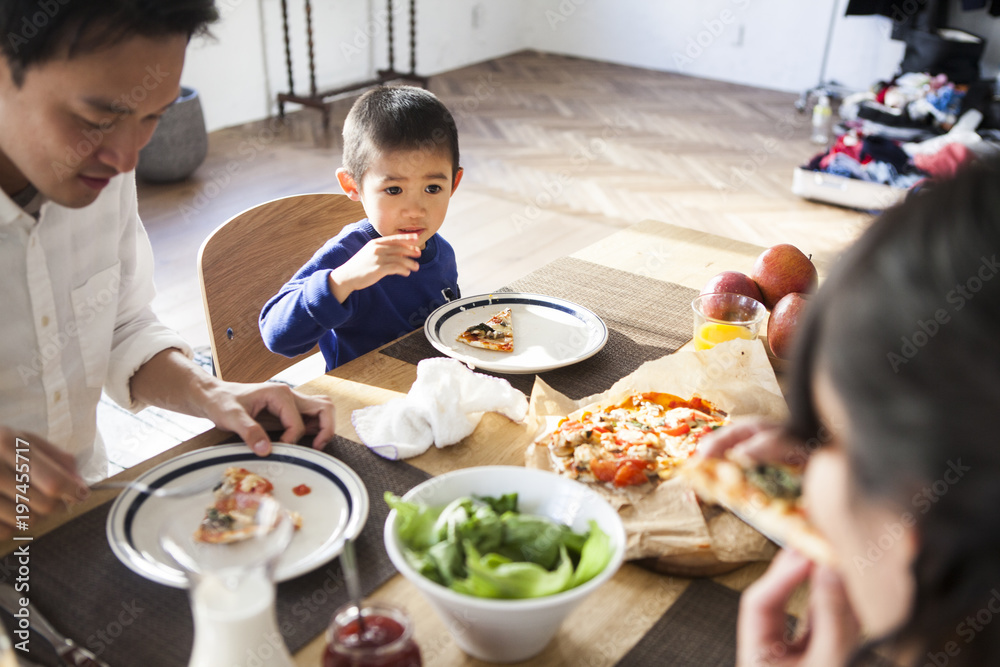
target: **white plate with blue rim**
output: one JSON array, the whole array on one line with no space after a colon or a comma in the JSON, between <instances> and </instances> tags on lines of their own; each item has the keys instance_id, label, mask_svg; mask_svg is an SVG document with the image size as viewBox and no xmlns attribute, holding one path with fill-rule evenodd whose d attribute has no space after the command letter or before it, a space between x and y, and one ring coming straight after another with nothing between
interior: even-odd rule
<instances>
[{"instance_id":1,"label":"white plate with blue rim","mask_svg":"<svg viewBox=\"0 0 1000 667\"><path fill-rule=\"evenodd\" d=\"M303 523L278 561L275 573L276 581L288 580L319 568L341 553L345 540L357 538L367 520L369 508L368 492L359 476L342 461L322 452L297 445L273 443L271 455L261 458L241 443L195 450L165 462L140 475L136 480L153 488L184 486L207 475L217 475L220 481L226 468L236 465L263 476L274 485L272 495L284 507L301 515ZM180 513L188 513L193 534L214 497L211 489L189 497L155 497L127 487L116 499L110 510L106 526L107 539L113 552L126 567L149 580L176 588L188 588L186 574L163 549L159 542L160 532L165 524Z\"/></svg>"},{"instance_id":2,"label":"white plate with blue rim","mask_svg":"<svg viewBox=\"0 0 1000 667\"><path fill-rule=\"evenodd\" d=\"M431 313L424 325L424 332L429 342L440 352L476 368L499 373L523 374L544 372L580 362L598 353L608 341L608 329L603 320L591 310L567 300L532 293L493 293L466 297L448 302ZM514 332L514 351L504 352L476 348L456 340L457 336L468 328L487 321L498 312L509 307L512 312L512 325Z\"/></svg>"}]
</instances>

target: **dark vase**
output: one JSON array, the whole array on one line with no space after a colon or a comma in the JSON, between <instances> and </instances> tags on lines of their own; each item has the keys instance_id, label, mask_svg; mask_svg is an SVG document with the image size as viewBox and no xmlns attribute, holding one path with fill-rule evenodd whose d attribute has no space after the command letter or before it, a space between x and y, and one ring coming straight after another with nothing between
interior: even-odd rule
<instances>
[{"instance_id":1,"label":"dark vase","mask_svg":"<svg viewBox=\"0 0 1000 667\"><path fill-rule=\"evenodd\" d=\"M195 89L182 87L180 96L164 113L150 141L140 152L136 173L139 178L152 183L164 183L182 180L191 175L205 159L208 147L207 131L199 95Z\"/></svg>"}]
</instances>

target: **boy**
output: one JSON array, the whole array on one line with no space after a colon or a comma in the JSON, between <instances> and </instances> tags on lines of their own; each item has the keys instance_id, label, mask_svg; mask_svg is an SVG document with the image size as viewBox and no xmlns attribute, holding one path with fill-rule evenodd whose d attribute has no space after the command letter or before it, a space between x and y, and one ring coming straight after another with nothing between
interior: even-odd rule
<instances>
[{"instance_id":1,"label":"boy","mask_svg":"<svg viewBox=\"0 0 1000 667\"><path fill-rule=\"evenodd\" d=\"M88 483L108 475L107 459L96 426L96 411L102 390L133 411L153 405L208 418L223 430L234 431L263 456L270 451L270 438L254 417L265 409L281 417L286 441L297 441L306 429L300 414L312 415L321 425L313 445L322 445L333 436L333 408L328 400L305 396L273 383L246 385L218 381L191 361L188 344L159 322L151 310L153 262L149 242L138 216L134 175L139 151L150 138L161 115L177 97L187 42L218 16L213 0L78 0L56 3L44 14L37 0L5 0L0 8L0 202L0 263L4 268L4 287L0 296L0 464L0 540L10 535L14 526L15 450L30 451L31 516L37 517L64 507L62 500L85 497Z\"/></svg>"},{"instance_id":2,"label":"boy","mask_svg":"<svg viewBox=\"0 0 1000 667\"><path fill-rule=\"evenodd\" d=\"M457 132L452 115L433 94L419 87L376 87L358 98L344 124L344 166L336 172L342 188L351 199L362 202L367 218L348 226L325 244L262 309L259 324L266 346L273 351L288 356L305 353L318 342L329 370L395 339L422 325L430 311L444 302L447 291L458 297L457 270L453 248L437 234L443 222L450 198L461 181Z\"/></svg>"}]
</instances>

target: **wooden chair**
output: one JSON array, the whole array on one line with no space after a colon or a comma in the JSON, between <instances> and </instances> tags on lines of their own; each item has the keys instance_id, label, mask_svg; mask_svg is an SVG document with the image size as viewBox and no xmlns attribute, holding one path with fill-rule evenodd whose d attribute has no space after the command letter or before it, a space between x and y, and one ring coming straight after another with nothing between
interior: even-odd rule
<instances>
[{"instance_id":1,"label":"wooden chair","mask_svg":"<svg viewBox=\"0 0 1000 667\"><path fill-rule=\"evenodd\" d=\"M259 331L258 318L263 305L329 239L336 235L346 225L366 217L362 205L341 194L305 194L281 198L258 205L234 216L217 228L202 244L198 258L199 275L216 376L229 381L250 382L264 381L317 351L319 347L292 359L273 353L266 348Z\"/></svg>"}]
</instances>

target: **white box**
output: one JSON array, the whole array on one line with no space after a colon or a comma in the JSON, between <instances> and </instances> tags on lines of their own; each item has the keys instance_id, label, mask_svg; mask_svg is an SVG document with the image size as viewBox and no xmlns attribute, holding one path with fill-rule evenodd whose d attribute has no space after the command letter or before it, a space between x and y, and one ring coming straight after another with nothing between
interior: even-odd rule
<instances>
[{"instance_id":1,"label":"white box","mask_svg":"<svg viewBox=\"0 0 1000 667\"><path fill-rule=\"evenodd\" d=\"M794 170L792 186L792 192L802 198L863 210L881 210L889 207L903 199L910 190L817 171L812 171L801 167Z\"/></svg>"}]
</instances>

